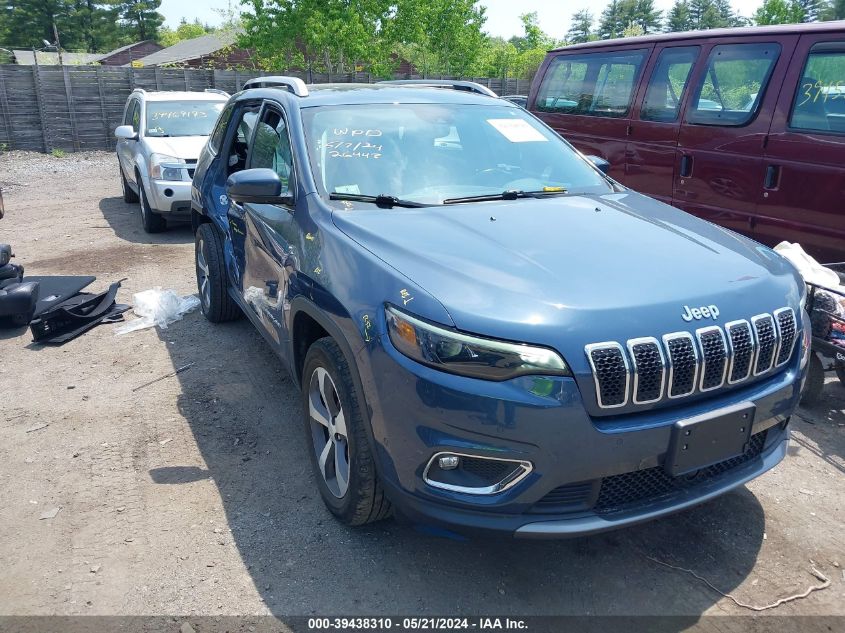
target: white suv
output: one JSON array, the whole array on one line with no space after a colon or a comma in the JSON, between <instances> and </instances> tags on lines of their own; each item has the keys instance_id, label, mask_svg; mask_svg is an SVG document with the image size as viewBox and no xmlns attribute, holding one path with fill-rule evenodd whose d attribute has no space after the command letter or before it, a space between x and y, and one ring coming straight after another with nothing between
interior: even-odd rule
<instances>
[{"instance_id":1,"label":"white suv","mask_svg":"<svg viewBox=\"0 0 845 633\"><path fill-rule=\"evenodd\" d=\"M219 114L228 98L228 94L213 89L202 92L147 92L142 89L137 89L128 97L124 112L123 124L115 129L124 202L139 202L144 230L150 234L166 229L167 224L164 216L188 218L190 214L191 186L196 161L212 130Z\"/></svg>"}]
</instances>

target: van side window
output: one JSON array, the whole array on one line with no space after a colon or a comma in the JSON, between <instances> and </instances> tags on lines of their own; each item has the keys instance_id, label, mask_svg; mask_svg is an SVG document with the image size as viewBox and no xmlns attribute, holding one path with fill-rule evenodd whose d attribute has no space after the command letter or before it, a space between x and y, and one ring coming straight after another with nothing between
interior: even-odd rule
<instances>
[{"instance_id":1,"label":"van side window","mask_svg":"<svg viewBox=\"0 0 845 633\"><path fill-rule=\"evenodd\" d=\"M560 55L552 61L541 85L536 105L538 111L611 117L625 117L630 109L631 96L647 53L646 49L611 53L596 53L580 55Z\"/></svg>"},{"instance_id":2,"label":"van side window","mask_svg":"<svg viewBox=\"0 0 845 633\"><path fill-rule=\"evenodd\" d=\"M649 82L645 98L642 105L640 119L649 121L672 122L677 120L680 110L680 106L685 94L691 72L700 51L700 46L668 48L661 52Z\"/></svg>"},{"instance_id":3,"label":"van side window","mask_svg":"<svg viewBox=\"0 0 845 633\"><path fill-rule=\"evenodd\" d=\"M687 118L689 122L707 125L738 126L747 124L754 118L781 50L780 45L775 43L767 44L736 44L715 46L708 57L707 66L700 79L693 98L694 106Z\"/></svg>"},{"instance_id":4,"label":"van side window","mask_svg":"<svg viewBox=\"0 0 845 633\"><path fill-rule=\"evenodd\" d=\"M789 124L790 128L826 132L845 133L845 42L830 42L815 45L810 51L796 93Z\"/></svg>"}]
</instances>

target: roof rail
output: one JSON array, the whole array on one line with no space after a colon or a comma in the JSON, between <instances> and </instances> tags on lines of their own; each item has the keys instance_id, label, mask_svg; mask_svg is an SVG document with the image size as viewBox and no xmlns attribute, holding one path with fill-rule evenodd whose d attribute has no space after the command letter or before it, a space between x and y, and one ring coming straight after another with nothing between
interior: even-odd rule
<instances>
[{"instance_id":1,"label":"roof rail","mask_svg":"<svg viewBox=\"0 0 845 633\"><path fill-rule=\"evenodd\" d=\"M475 82L459 80L429 79L416 79L412 80L389 80L376 82L380 84L385 84L404 85L422 87L434 87L451 89L461 91L471 92L483 95L498 98L497 94L487 87Z\"/></svg>"},{"instance_id":2,"label":"roof rail","mask_svg":"<svg viewBox=\"0 0 845 633\"><path fill-rule=\"evenodd\" d=\"M147 91L145 89L141 88L134 88L132 91L132 93L139 93L146 94Z\"/></svg>"},{"instance_id":3,"label":"roof rail","mask_svg":"<svg viewBox=\"0 0 845 633\"><path fill-rule=\"evenodd\" d=\"M203 90L205 91L203 92L208 93L218 94L222 96L229 97L230 97L230 94L224 90L212 88L207 88Z\"/></svg>"},{"instance_id":4,"label":"roof rail","mask_svg":"<svg viewBox=\"0 0 845 633\"><path fill-rule=\"evenodd\" d=\"M283 87L293 94L299 97L306 97L310 94L305 84L300 78L289 76L266 76L252 79L245 82L242 89L276 87Z\"/></svg>"}]
</instances>

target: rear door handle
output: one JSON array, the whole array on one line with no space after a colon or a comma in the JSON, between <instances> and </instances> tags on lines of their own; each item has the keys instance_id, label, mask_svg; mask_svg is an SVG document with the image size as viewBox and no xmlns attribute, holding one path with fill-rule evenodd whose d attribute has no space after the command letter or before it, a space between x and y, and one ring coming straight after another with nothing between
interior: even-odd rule
<instances>
[{"instance_id":1,"label":"rear door handle","mask_svg":"<svg viewBox=\"0 0 845 633\"><path fill-rule=\"evenodd\" d=\"M690 177L692 173L693 161L693 157L689 155L683 155L681 159L680 172L680 176L685 178Z\"/></svg>"},{"instance_id":2,"label":"rear door handle","mask_svg":"<svg viewBox=\"0 0 845 633\"><path fill-rule=\"evenodd\" d=\"M775 189L779 186L780 174L780 165L768 165L766 170L764 182L764 189Z\"/></svg>"}]
</instances>

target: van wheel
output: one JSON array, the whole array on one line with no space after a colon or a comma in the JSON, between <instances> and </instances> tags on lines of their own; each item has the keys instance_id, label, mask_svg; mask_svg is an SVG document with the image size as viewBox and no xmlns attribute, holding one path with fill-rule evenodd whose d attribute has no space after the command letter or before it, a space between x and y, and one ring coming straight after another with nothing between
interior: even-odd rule
<instances>
[{"instance_id":1,"label":"van wheel","mask_svg":"<svg viewBox=\"0 0 845 633\"><path fill-rule=\"evenodd\" d=\"M127 181L124 173L121 167L119 166L120 175L123 199L124 203L134 203L138 202L138 197L137 193L133 191Z\"/></svg>"},{"instance_id":2,"label":"van wheel","mask_svg":"<svg viewBox=\"0 0 845 633\"><path fill-rule=\"evenodd\" d=\"M142 225L146 233L158 233L164 231L167 225L165 219L153 211L145 193L142 180L138 176L138 199L141 211Z\"/></svg>"},{"instance_id":3,"label":"van wheel","mask_svg":"<svg viewBox=\"0 0 845 633\"><path fill-rule=\"evenodd\" d=\"M195 238L195 267L202 312L209 321L216 323L234 320L241 315L240 308L228 293L227 274L225 268L221 238L212 224L205 222L198 227Z\"/></svg>"},{"instance_id":4,"label":"van wheel","mask_svg":"<svg viewBox=\"0 0 845 633\"><path fill-rule=\"evenodd\" d=\"M815 405L819 400L824 386L825 378L825 371L822 361L816 353L811 353L809 364L807 379L801 397L801 405L810 407Z\"/></svg>"},{"instance_id":5,"label":"van wheel","mask_svg":"<svg viewBox=\"0 0 845 633\"><path fill-rule=\"evenodd\" d=\"M837 359L835 362L835 368L836 374L841 384L845 387L845 362Z\"/></svg>"},{"instance_id":6,"label":"van wheel","mask_svg":"<svg viewBox=\"0 0 845 633\"><path fill-rule=\"evenodd\" d=\"M308 446L320 493L326 506L342 523L353 526L361 525L384 519L390 515L391 506L382 489L366 434L364 419L346 358L335 341L329 336L315 342L308 351L304 364L302 384L303 413Z\"/></svg>"}]
</instances>

